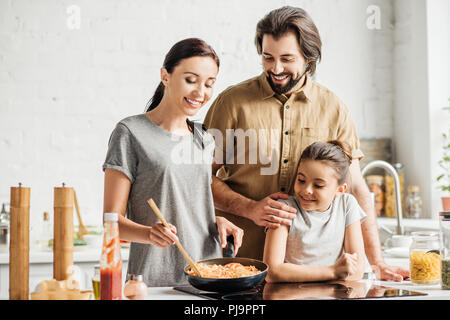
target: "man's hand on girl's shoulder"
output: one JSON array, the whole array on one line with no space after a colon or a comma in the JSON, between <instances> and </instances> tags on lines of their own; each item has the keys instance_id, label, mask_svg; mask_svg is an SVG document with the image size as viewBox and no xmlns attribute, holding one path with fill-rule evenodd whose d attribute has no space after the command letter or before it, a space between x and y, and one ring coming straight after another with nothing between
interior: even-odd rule
<instances>
[{"instance_id":1,"label":"man's hand on girl's shoulder","mask_svg":"<svg viewBox=\"0 0 450 320\"><path fill-rule=\"evenodd\" d=\"M278 199L288 199L289 196L286 194L281 192L277 192L266 197L259 201L253 201L248 208L247 214L247 218L251 219L256 225L263 226L269 228L277 228L281 225L285 225L290 226L292 219L294 219L296 215L297 210L296 209L278 201Z\"/></svg>"}]
</instances>

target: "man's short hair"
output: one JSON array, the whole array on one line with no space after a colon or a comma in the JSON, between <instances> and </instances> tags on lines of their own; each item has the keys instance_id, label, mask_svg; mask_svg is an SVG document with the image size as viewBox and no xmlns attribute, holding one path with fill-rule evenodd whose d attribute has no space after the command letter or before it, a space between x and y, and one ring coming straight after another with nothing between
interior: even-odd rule
<instances>
[{"instance_id":1,"label":"man's short hair","mask_svg":"<svg viewBox=\"0 0 450 320\"><path fill-rule=\"evenodd\" d=\"M296 35L304 58L309 62L308 71L312 76L315 72L316 68L316 64L321 58L321 48L322 44L318 30L312 19L304 9L295 7L285 6L270 12L262 19L258 23L256 29L255 43L257 48L258 54L262 54L262 40L264 34L270 34L276 39L278 39L290 31L293 31Z\"/></svg>"}]
</instances>

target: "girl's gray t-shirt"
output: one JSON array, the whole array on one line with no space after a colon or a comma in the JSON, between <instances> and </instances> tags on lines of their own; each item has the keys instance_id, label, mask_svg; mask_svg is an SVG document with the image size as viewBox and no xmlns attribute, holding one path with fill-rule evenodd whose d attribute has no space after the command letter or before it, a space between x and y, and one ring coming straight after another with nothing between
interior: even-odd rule
<instances>
[{"instance_id":1,"label":"girl's gray t-shirt","mask_svg":"<svg viewBox=\"0 0 450 320\"><path fill-rule=\"evenodd\" d=\"M223 256L217 229L211 188L212 176L211 166L215 140L206 132L200 135L194 134L183 136L174 135L155 124L143 114L126 117L117 124L110 137L106 159L103 165L103 171L107 168L117 170L125 174L132 183L127 206L127 218L139 224L151 226L160 221L146 201L152 197L167 222L175 225L180 242L191 257L195 261ZM128 274L142 274L147 285L152 286L173 286L188 283L182 269L187 263L175 244L163 249L152 245L132 242L131 244L128 265Z\"/></svg>"},{"instance_id":2,"label":"girl's gray t-shirt","mask_svg":"<svg viewBox=\"0 0 450 320\"><path fill-rule=\"evenodd\" d=\"M345 228L355 222L359 222L366 217L366 215L352 194L345 193L333 200L328 210L324 212L320 212L306 211L302 209L297 199L291 195L287 200L279 199L279 201L297 209L297 214L290 227L286 247L285 262L296 264L314 266L329 266L334 264L344 251L344 244Z\"/></svg>"}]
</instances>

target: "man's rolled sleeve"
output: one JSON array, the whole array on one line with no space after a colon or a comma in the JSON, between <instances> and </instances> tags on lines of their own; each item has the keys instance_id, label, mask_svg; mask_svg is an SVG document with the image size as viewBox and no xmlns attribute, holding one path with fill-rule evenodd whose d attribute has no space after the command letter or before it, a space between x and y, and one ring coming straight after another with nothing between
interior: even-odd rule
<instances>
[{"instance_id":1,"label":"man's rolled sleeve","mask_svg":"<svg viewBox=\"0 0 450 320\"><path fill-rule=\"evenodd\" d=\"M364 155L360 148L360 143L357 134L356 128L353 121L350 116L348 108L344 105L342 105L341 112L340 122L337 139L346 143L350 146L351 150L352 158L360 160L364 157Z\"/></svg>"}]
</instances>

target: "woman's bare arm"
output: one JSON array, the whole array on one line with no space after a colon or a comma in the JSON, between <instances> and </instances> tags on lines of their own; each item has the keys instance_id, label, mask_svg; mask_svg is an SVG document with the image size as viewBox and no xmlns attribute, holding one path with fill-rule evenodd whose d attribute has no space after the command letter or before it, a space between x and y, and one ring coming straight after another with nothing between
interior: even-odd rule
<instances>
[{"instance_id":1,"label":"woman's bare arm","mask_svg":"<svg viewBox=\"0 0 450 320\"><path fill-rule=\"evenodd\" d=\"M105 169L104 192L104 212L115 212L119 213L119 231L121 239L139 243L152 244L161 247L165 247L173 243L179 239L175 235L176 229L173 225L171 231L159 223L152 226L147 226L136 223L127 218L126 217L126 212L127 204L131 187L131 183L127 176L118 170L109 169Z\"/></svg>"}]
</instances>

